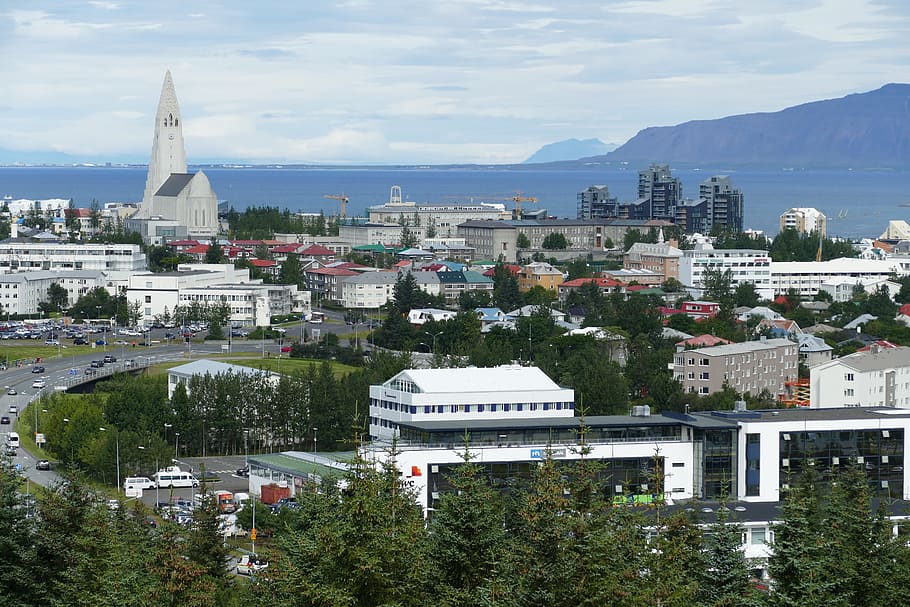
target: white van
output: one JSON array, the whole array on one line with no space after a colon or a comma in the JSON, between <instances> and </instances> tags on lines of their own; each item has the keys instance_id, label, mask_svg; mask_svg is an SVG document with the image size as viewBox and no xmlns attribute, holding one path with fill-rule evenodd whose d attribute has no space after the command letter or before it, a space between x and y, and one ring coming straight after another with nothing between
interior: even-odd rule
<instances>
[{"instance_id":1,"label":"white van","mask_svg":"<svg viewBox=\"0 0 910 607\"><path fill-rule=\"evenodd\" d=\"M124 490L135 489L141 489L143 490L155 488L155 483L147 477L127 477L124 482Z\"/></svg>"},{"instance_id":2,"label":"white van","mask_svg":"<svg viewBox=\"0 0 910 607\"><path fill-rule=\"evenodd\" d=\"M159 470L155 475L154 480L158 488L181 487L199 487L199 481L191 473L183 471L177 466L171 466L163 470Z\"/></svg>"},{"instance_id":3,"label":"white van","mask_svg":"<svg viewBox=\"0 0 910 607\"><path fill-rule=\"evenodd\" d=\"M14 432L9 432L7 435L7 446L9 447L20 448L20 441L18 433Z\"/></svg>"}]
</instances>

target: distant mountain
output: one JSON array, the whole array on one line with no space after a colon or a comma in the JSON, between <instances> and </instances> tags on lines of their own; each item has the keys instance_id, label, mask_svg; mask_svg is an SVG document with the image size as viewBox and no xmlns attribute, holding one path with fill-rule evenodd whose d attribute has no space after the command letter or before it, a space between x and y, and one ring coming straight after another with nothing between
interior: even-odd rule
<instances>
[{"instance_id":1,"label":"distant mountain","mask_svg":"<svg viewBox=\"0 0 910 607\"><path fill-rule=\"evenodd\" d=\"M575 160L585 157L605 154L617 148L616 144L607 144L595 138L582 140L572 138L542 146L522 164L542 163L571 160Z\"/></svg>"},{"instance_id":2,"label":"distant mountain","mask_svg":"<svg viewBox=\"0 0 910 607\"><path fill-rule=\"evenodd\" d=\"M879 89L840 98L807 103L771 113L754 113L709 120L692 121L674 126L646 128L620 147L606 155L585 160L638 163L661 162L720 166L755 165L781 167L910 168L910 84L887 84Z\"/></svg>"}]
</instances>

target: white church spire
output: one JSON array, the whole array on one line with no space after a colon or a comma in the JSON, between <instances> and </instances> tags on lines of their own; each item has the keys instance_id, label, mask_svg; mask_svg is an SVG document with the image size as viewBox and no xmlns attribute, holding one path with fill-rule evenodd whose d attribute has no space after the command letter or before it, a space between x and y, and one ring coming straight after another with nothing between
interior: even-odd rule
<instances>
[{"instance_id":1,"label":"white church spire","mask_svg":"<svg viewBox=\"0 0 910 607\"><path fill-rule=\"evenodd\" d=\"M155 120L155 126L152 150L148 168L148 175L142 205L148 206L157 190L168 178L173 173L187 173L186 157L182 129L182 119L171 74L169 70L165 74Z\"/></svg>"}]
</instances>

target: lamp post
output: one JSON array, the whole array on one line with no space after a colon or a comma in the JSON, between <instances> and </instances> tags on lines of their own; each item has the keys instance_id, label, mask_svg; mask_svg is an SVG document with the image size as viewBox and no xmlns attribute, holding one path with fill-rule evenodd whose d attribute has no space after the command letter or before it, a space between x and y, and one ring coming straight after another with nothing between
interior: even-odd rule
<instances>
[{"instance_id":1,"label":"lamp post","mask_svg":"<svg viewBox=\"0 0 910 607\"><path fill-rule=\"evenodd\" d=\"M34 431L34 436L37 447L38 445L38 436L39 432L38 423L38 411L39 407L37 399L34 404L34 414L35 418ZM49 411L46 409L41 409L42 412L46 413Z\"/></svg>"},{"instance_id":2,"label":"lamp post","mask_svg":"<svg viewBox=\"0 0 910 607\"><path fill-rule=\"evenodd\" d=\"M120 492L120 465L119 442L119 430L115 430L116 457L117 491L119 495ZM99 431L107 431L106 427L99 427Z\"/></svg>"},{"instance_id":3,"label":"lamp post","mask_svg":"<svg viewBox=\"0 0 910 607\"><path fill-rule=\"evenodd\" d=\"M72 445L72 441L70 445L71 447L71 453L70 466L75 466L73 449ZM68 418L62 418L62 420L65 424L69 424L71 420Z\"/></svg>"},{"instance_id":4,"label":"lamp post","mask_svg":"<svg viewBox=\"0 0 910 607\"><path fill-rule=\"evenodd\" d=\"M318 427L314 426L313 429L313 453L315 457L317 450L317 435Z\"/></svg>"},{"instance_id":5,"label":"lamp post","mask_svg":"<svg viewBox=\"0 0 910 607\"><path fill-rule=\"evenodd\" d=\"M428 335L432 336L432 352L435 357L436 351L436 338L444 332L442 331L438 331L440 332L432 333L428 333Z\"/></svg>"},{"instance_id":6,"label":"lamp post","mask_svg":"<svg viewBox=\"0 0 910 607\"><path fill-rule=\"evenodd\" d=\"M157 509L160 502L160 497L158 484L156 481L155 485L156 491L156 497L155 508ZM155 459L156 463L155 469L157 474L158 468L158 459L157 454ZM145 446L140 445L136 447L142 451L147 450Z\"/></svg>"},{"instance_id":7,"label":"lamp post","mask_svg":"<svg viewBox=\"0 0 910 607\"><path fill-rule=\"evenodd\" d=\"M164 440L166 444L167 442L167 430L172 427L172 424L166 423L166 422L163 424L164 428Z\"/></svg>"},{"instance_id":8,"label":"lamp post","mask_svg":"<svg viewBox=\"0 0 910 607\"><path fill-rule=\"evenodd\" d=\"M175 443L175 458L179 457L179 438L180 434L181 433L177 432L175 434L176 438Z\"/></svg>"}]
</instances>

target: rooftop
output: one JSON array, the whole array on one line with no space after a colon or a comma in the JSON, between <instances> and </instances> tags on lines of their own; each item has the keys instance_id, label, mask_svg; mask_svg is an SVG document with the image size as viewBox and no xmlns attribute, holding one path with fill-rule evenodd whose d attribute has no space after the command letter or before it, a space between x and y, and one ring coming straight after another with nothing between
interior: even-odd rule
<instances>
[{"instance_id":1,"label":"rooftop","mask_svg":"<svg viewBox=\"0 0 910 607\"><path fill-rule=\"evenodd\" d=\"M753 341L738 343L728 344L692 350L688 352L690 354L695 353L708 356L725 356L748 353L758 351L775 349L780 347L789 346L796 346L795 343L786 339L769 339L762 341Z\"/></svg>"},{"instance_id":2,"label":"rooftop","mask_svg":"<svg viewBox=\"0 0 910 607\"><path fill-rule=\"evenodd\" d=\"M410 380L424 393L459 393L521 391L550 391L563 389L537 367L527 367L515 365L483 368L476 367L440 369L410 369L402 371L384 384L387 388L396 379Z\"/></svg>"},{"instance_id":3,"label":"rooftop","mask_svg":"<svg viewBox=\"0 0 910 607\"><path fill-rule=\"evenodd\" d=\"M408 421L399 425L431 432L501 430L539 428L563 429L570 428L580 428L581 417L541 417L539 418L507 419L503 418L476 420L454 420ZM736 422L706 415L694 415L672 414L666 415L634 416L630 415L590 416L584 418L585 425L590 428L617 427L673 426L678 425L710 429L735 427Z\"/></svg>"},{"instance_id":4,"label":"rooftop","mask_svg":"<svg viewBox=\"0 0 910 607\"><path fill-rule=\"evenodd\" d=\"M171 368L168 372L186 376L205 375L209 375L213 376L230 373L235 374L251 375L263 373L263 371L249 367L231 364L205 359L201 359L186 364Z\"/></svg>"}]
</instances>

